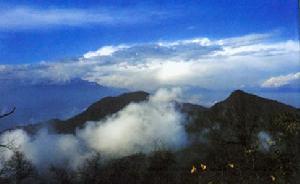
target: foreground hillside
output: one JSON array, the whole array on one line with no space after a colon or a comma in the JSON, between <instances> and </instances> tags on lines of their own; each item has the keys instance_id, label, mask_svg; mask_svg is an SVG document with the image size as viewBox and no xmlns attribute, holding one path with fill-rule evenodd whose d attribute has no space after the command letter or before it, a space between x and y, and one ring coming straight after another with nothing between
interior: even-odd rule
<instances>
[{"instance_id":1,"label":"foreground hillside","mask_svg":"<svg viewBox=\"0 0 300 184\"><path fill-rule=\"evenodd\" d=\"M141 152L118 158L107 160L100 153L89 159L80 167L76 170L68 170L54 165L45 176L38 176L34 174L27 174L24 181L28 180L32 182L49 183L211 183L295 183L299 180L300 152L299 148L300 142L300 113L298 109L275 101L263 98L238 90L232 93L227 99L214 105L210 108L205 108L197 105L185 103L175 103L176 109L184 114L186 120L185 127L188 137L188 144L180 149L170 150L163 144L158 143L155 149L147 154ZM46 124L22 127L32 134L42 127L47 126L61 134L74 134L79 129L83 128L88 121L97 121L102 120L119 111L132 102L140 103L145 101L149 98L149 94L142 92L125 93L117 97L107 97L93 104L83 112L65 121L54 120ZM3 181L10 181L6 177L2 175Z\"/></svg>"}]
</instances>

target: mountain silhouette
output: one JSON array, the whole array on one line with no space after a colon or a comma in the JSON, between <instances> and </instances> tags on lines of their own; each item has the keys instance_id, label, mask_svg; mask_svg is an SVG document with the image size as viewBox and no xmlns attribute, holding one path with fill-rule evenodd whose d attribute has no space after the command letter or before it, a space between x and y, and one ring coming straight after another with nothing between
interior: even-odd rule
<instances>
[{"instance_id":1,"label":"mountain silhouette","mask_svg":"<svg viewBox=\"0 0 300 184\"><path fill-rule=\"evenodd\" d=\"M296 108L276 101L260 97L240 90L235 90L225 100L217 103L209 108L194 104L188 103L177 103L178 110L179 110L186 114L191 120L187 127L188 130L192 131L196 131L213 122L218 122L223 126L230 126L238 129L241 133L245 132L247 128L270 127L272 122L271 123L273 117L279 114L289 114L298 115L300 111ZM32 134L44 126L51 127L56 133L75 133L76 128L82 128L87 121L98 121L121 110L130 103L136 103L147 100L150 94L143 91L133 92L125 93L121 95L113 97L106 97L94 103L81 113L69 119L65 120L54 119L42 124L26 125L28 126L21 127Z\"/></svg>"},{"instance_id":2,"label":"mountain silhouette","mask_svg":"<svg viewBox=\"0 0 300 184\"><path fill-rule=\"evenodd\" d=\"M152 179L166 182L169 181L183 183L199 183L200 180L205 183L245 183L270 183L275 180L293 183L299 180L299 173L300 137L300 113L298 109L280 102L260 97L237 89L231 93L228 98L215 104L210 109L195 104L174 102L176 109L186 116L185 128L188 136L189 144L176 151L163 150L157 150L148 155L140 153L131 155L114 160L100 167L101 172L97 170L93 178L106 179L120 183L131 183L137 179L133 174L139 175L140 183L153 183ZM37 124L20 127L32 135L45 126L52 128L55 133L66 134L74 134L78 128L82 128L88 121L99 121L116 113L131 103L137 103L148 100L150 94L142 91L126 93L119 96L104 98L94 103L81 113L67 120L54 119L42 124ZM192 167L195 174L189 172ZM121 176L121 180L114 176Z\"/></svg>"}]
</instances>

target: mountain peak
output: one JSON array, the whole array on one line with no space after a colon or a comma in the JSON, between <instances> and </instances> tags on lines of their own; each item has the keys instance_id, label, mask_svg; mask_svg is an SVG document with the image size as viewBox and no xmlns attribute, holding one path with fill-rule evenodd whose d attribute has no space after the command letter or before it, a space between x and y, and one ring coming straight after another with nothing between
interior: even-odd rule
<instances>
[{"instance_id":1,"label":"mountain peak","mask_svg":"<svg viewBox=\"0 0 300 184\"><path fill-rule=\"evenodd\" d=\"M251 94L239 89L235 90L230 94L231 95L227 98L234 98L249 97L258 97L258 96Z\"/></svg>"},{"instance_id":2,"label":"mountain peak","mask_svg":"<svg viewBox=\"0 0 300 184\"><path fill-rule=\"evenodd\" d=\"M262 103L276 103L280 104L282 103L278 102L277 101L265 98L249 93L239 89L237 89L230 94L228 98L223 101L224 102L245 102L249 103L253 102ZM281 104L283 105L285 105L286 104Z\"/></svg>"},{"instance_id":3,"label":"mountain peak","mask_svg":"<svg viewBox=\"0 0 300 184\"><path fill-rule=\"evenodd\" d=\"M77 127L81 127L88 121L98 121L107 116L113 114L117 112L129 104L133 102L139 102L147 100L149 95L147 92L141 91L135 91L137 92L132 92L124 93L118 96L105 97L89 106L86 110L79 114L67 120L61 122L53 123L54 124L54 128L59 132L70 133L74 133L74 132Z\"/></svg>"},{"instance_id":4,"label":"mountain peak","mask_svg":"<svg viewBox=\"0 0 300 184\"><path fill-rule=\"evenodd\" d=\"M214 105L212 108L215 111L224 111L228 112L230 111L235 112L235 111L246 113L258 114L265 113L274 113L278 112L295 111L295 110L296 109L291 106L284 104L274 100L268 99L252 94L245 92L241 90L236 90L232 92L228 98Z\"/></svg>"},{"instance_id":5,"label":"mountain peak","mask_svg":"<svg viewBox=\"0 0 300 184\"><path fill-rule=\"evenodd\" d=\"M139 98L146 99L149 95L150 94L144 91L136 91L134 92L130 92L121 94L119 97L120 98Z\"/></svg>"},{"instance_id":6,"label":"mountain peak","mask_svg":"<svg viewBox=\"0 0 300 184\"><path fill-rule=\"evenodd\" d=\"M246 94L250 94L245 92L245 91L238 89L236 90L235 90L230 94L233 95Z\"/></svg>"}]
</instances>

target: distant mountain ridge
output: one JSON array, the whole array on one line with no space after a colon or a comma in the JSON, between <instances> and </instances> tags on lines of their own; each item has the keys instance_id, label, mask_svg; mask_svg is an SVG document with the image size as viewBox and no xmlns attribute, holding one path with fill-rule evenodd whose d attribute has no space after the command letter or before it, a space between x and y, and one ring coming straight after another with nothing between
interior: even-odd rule
<instances>
[{"instance_id":1,"label":"distant mountain ridge","mask_svg":"<svg viewBox=\"0 0 300 184\"><path fill-rule=\"evenodd\" d=\"M205 122L223 122L221 123L239 127L242 126L246 127L251 125L256 126L259 122L266 125L263 126L269 126L271 120L274 115L285 113L299 114L299 110L291 106L272 100L271 100L247 93L241 90L237 90L232 92L230 96L223 101L217 103L210 108L206 108L199 105L188 103L178 103L178 109L189 116L189 119L196 119L187 128L194 129L190 127L196 126L196 129L200 129L201 125L197 125L200 121ZM58 133L74 133L77 128L82 128L87 121L98 121L121 110L130 103L136 102L136 103L147 100L150 94L143 91L133 92L125 93L119 96L111 97L106 97L94 103L81 113L67 120L61 120L55 119L43 124L31 125L21 127L29 132L33 133L42 127L46 126L51 128Z\"/></svg>"},{"instance_id":2,"label":"distant mountain ridge","mask_svg":"<svg viewBox=\"0 0 300 184\"><path fill-rule=\"evenodd\" d=\"M45 81L41 82L32 82L9 80L3 83L1 80L0 91L0 96L3 97L0 101L0 111L6 111L15 106L17 108L14 114L0 121L0 131L20 125L26 125L33 123L44 122L52 118L64 119L69 118L83 111L92 103L106 96L114 96L126 92L126 90L101 86L95 83L78 79L74 79L63 83L46 83Z\"/></svg>"}]
</instances>

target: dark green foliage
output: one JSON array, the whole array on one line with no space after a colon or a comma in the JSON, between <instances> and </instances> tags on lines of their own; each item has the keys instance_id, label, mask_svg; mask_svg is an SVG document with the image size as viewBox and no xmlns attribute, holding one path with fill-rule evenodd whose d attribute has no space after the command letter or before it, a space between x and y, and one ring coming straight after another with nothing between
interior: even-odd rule
<instances>
[{"instance_id":1,"label":"dark green foliage","mask_svg":"<svg viewBox=\"0 0 300 184\"><path fill-rule=\"evenodd\" d=\"M75 179L74 176L76 175L73 172L64 168L56 167L55 166L51 166L49 169L49 175L46 177L49 177L47 183L52 184L70 184L74 183Z\"/></svg>"},{"instance_id":2,"label":"dark green foliage","mask_svg":"<svg viewBox=\"0 0 300 184\"><path fill-rule=\"evenodd\" d=\"M79 167L77 172L78 182L84 184L94 183L93 184L101 183L101 179L100 175L103 173L101 169L102 169L102 162L100 154L96 154L94 157L87 159L83 166Z\"/></svg>"}]
</instances>

